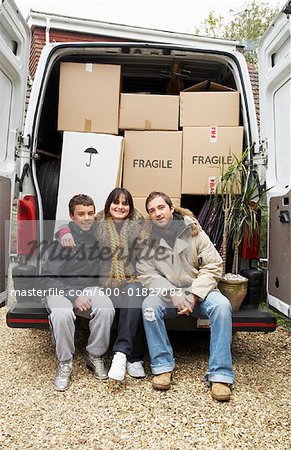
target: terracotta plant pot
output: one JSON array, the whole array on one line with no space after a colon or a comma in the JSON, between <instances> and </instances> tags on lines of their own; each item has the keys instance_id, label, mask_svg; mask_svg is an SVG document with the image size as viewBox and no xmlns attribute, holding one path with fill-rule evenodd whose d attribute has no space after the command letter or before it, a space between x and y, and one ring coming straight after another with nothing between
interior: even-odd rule
<instances>
[{"instance_id":1,"label":"terracotta plant pot","mask_svg":"<svg viewBox=\"0 0 291 450\"><path fill-rule=\"evenodd\" d=\"M244 277L240 277L239 279L228 279L222 278L219 283L218 287L222 294L226 296L230 302L234 311L238 310L245 297L247 293L248 279Z\"/></svg>"}]
</instances>

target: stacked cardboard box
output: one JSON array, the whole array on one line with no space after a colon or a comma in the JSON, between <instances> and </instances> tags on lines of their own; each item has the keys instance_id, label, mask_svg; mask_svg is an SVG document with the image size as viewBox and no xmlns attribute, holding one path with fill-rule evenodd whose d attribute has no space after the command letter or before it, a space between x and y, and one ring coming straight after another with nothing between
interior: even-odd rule
<instances>
[{"instance_id":1,"label":"stacked cardboard box","mask_svg":"<svg viewBox=\"0 0 291 450\"><path fill-rule=\"evenodd\" d=\"M181 189L181 165L182 135L177 132L179 124L179 96L171 95L133 94L120 94L120 87L121 67L115 65L68 63L62 63L60 69L60 85L59 100L58 129L62 131L93 133L105 133L117 135L119 130L125 130L125 157L123 179L123 185L136 197L141 199L147 196L151 190L167 190L171 185L170 194L179 198ZM107 171L102 174L98 172L100 182L108 176ZM94 163L99 158L94 156ZM129 130L140 130L134 132Z\"/></svg>"},{"instance_id":2,"label":"stacked cardboard box","mask_svg":"<svg viewBox=\"0 0 291 450\"><path fill-rule=\"evenodd\" d=\"M105 201L110 191L120 185L121 171L122 164L121 163L123 139L122 136L115 136L106 134L90 133L64 132L60 179L59 189L57 203L56 219L60 224L63 220L67 224L68 208L69 199L80 192L91 196L94 200L97 212L104 208Z\"/></svg>"},{"instance_id":3,"label":"stacked cardboard box","mask_svg":"<svg viewBox=\"0 0 291 450\"><path fill-rule=\"evenodd\" d=\"M120 91L121 66L115 65L71 63L61 63L60 70L58 123L58 130L64 131L61 166L60 184L58 194L56 217L58 221L65 220L67 223L67 208L68 202L73 195L80 193L88 194L94 199L97 211L104 208L105 201L110 191L121 184L121 173L123 153L123 136L117 136L118 132L119 105Z\"/></svg>"},{"instance_id":4,"label":"stacked cardboard box","mask_svg":"<svg viewBox=\"0 0 291 450\"><path fill-rule=\"evenodd\" d=\"M123 186L131 192L137 205L143 205L146 197L152 191L163 191L172 197L176 199L176 203L180 203L181 187L182 133L178 131L179 105L179 96L143 94L121 94L120 118L119 125L121 129L126 129L124 137L125 146L123 180ZM145 213L144 206L140 209Z\"/></svg>"},{"instance_id":5,"label":"stacked cardboard box","mask_svg":"<svg viewBox=\"0 0 291 450\"><path fill-rule=\"evenodd\" d=\"M213 125L216 126L224 126L229 127L238 126L239 122L239 92L227 87L211 82L204 81L185 90L180 93L180 127L201 127Z\"/></svg>"},{"instance_id":6,"label":"stacked cardboard box","mask_svg":"<svg viewBox=\"0 0 291 450\"><path fill-rule=\"evenodd\" d=\"M125 131L125 146L123 180L123 186L131 192L134 197L144 198L152 191L163 191L172 197L180 197L181 189L181 166L182 144L182 132L176 131Z\"/></svg>"},{"instance_id":7,"label":"stacked cardboard box","mask_svg":"<svg viewBox=\"0 0 291 450\"><path fill-rule=\"evenodd\" d=\"M216 179L220 176L222 167L227 167L233 163L233 154L240 156L242 149L243 127L214 127L187 127L183 129L183 160L182 183L182 192L186 194L214 194Z\"/></svg>"},{"instance_id":8,"label":"stacked cardboard box","mask_svg":"<svg viewBox=\"0 0 291 450\"><path fill-rule=\"evenodd\" d=\"M203 82L180 93L180 124L183 128L183 152L182 175L182 194L213 194L215 190L215 180L220 175L222 166L227 167L233 162L233 155L240 156L242 152L243 127L239 127L239 93L229 88L213 83Z\"/></svg>"},{"instance_id":9,"label":"stacked cardboard box","mask_svg":"<svg viewBox=\"0 0 291 450\"><path fill-rule=\"evenodd\" d=\"M243 128L239 126L239 93L231 89L214 83L204 82L194 86L180 93L180 97L176 95L130 94L120 94L121 67L117 65L70 63L61 63L60 74L58 129L63 131L80 132L80 140L83 134L92 133L118 135L118 130L124 130L124 160L122 185L128 189L140 204L151 190L159 190L167 192L173 199L179 199L182 194L208 194L214 192L216 177L220 174L221 166L231 164L234 155L240 156L242 150ZM101 177L99 185L108 175L104 172ZM115 136L118 141L116 145L120 147L120 137ZM179 127L179 123L183 130L183 138ZM120 162L122 159L122 150L120 150Z\"/></svg>"},{"instance_id":10,"label":"stacked cardboard box","mask_svg":"<svg viewBox=\"0 0 291 450\"><path fill-rule=\"evenodd\" d=\"M60 70L59 100L58 123L58 130L65 131L93 132L111 134L118 134L119 101L120 95L121 66L117 65L98 64L66 63L61 63Z\"/></svg>"},{"instance_id":11,"label":"stacked cardboard box","mask_svg":"<svg viewBox=\"0 0 291 450\"><path fill-rule=\"evenodd\" d=\"M136 94L121 94L120 103L120 107L119 128L123 130L178 130L179 108L179 96L169 95Z\"/></svg>"}]
</instances>

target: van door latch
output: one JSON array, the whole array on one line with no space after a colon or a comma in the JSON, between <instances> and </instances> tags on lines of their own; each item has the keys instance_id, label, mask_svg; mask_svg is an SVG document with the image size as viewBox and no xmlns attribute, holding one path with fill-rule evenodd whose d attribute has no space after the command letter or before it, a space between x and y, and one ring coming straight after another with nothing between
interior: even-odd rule
<instances>
[{"instance_id":1,"label":"van door latch","mask_svg":"<svg viewBox=\"0 0 291 450\"><path fill-rule=\"evenodd\" d=\"M17 174L16 174L15 178L15 182L18 182L19 184L19 192L23 192L23 183L25 176L28 176L28 174L30 167L28 163L26 163L23 168L21 177L19 178Z\"/></svg>"},{"instance_id":2,"label":"van door latch","mask_svg":"<svg viewBox=\"0 0 291 450\"><path fill-rule=\"evenodd\" d=\"M289 212L288 210L281 210L279 214L279 218L281 223L290 223L290 219Z\"/></svg>"}]
</instances>

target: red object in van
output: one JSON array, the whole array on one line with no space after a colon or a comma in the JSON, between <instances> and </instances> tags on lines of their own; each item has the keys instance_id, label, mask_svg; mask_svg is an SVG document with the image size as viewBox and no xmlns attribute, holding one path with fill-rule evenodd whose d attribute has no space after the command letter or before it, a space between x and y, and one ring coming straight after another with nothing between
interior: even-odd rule
<instances>
[{"instance_id":1,"label":"red object in van","mask_svg":"<svg viewBox=\"0 0 291 450\"><path fill-rule=\"evenodd\" d=\"M36 208L36 201L34 196L30 195L26 195L18 201L17 225L18 227L18 254L27 255L32 254L34 250L37 237L36 226L37 213Z\"/></svg>"},{"instance_id":2,"label":"red object in van","mask_svg":"<svg viewBox=\"0 0 291 450\"><path fill-rule=\"evenodd\" d=\"M250 203L251 208L256 211L256 217L258 224L258 228L254 232L251 238L249 237L248 228L249 227L245 226L243 242L242 243L242 250L241 257L247 259L260 259L260 240L261 234L260 230L261 220L261 211L257 206L256 202L252 201Z\"/></svg>"},{"instance_id":3,"label":"red object in van","mask_svg":"<svg viewBox=\"0 0 291 450\"><path fill-rule=\"evenodd\" d=\"M260 257L260 233L259 229L256 233L255 232L251 239L249 239L247 230L246 228L242 244L242 250L241 257L247 259L257 259L257 261Z\"/></svg>"}]
</instances>

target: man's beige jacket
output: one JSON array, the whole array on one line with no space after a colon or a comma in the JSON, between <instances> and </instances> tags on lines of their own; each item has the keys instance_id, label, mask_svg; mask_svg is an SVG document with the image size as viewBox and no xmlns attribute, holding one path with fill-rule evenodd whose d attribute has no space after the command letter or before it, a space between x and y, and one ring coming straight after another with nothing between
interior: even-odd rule
<instances>
[{"instance_id":1,"label":"man's beige jacket","mask_svg":"<svg viewBox=\"0 0 291 450\"><path fill-rule=\"evenodd\" d=\"M222 259L207 235L202 229L197 220L192 216L190 211L180 208L175 207L175 211L181 214L184 221L184 226L176 238L173 248L162 238L158 239L152 233L153 227L151 221L147 221L142 234L143 243L142 246L143 250L140 255L137 265L139 276L139 280L146 288L160 292L170 291L175 288L179 288L191 292L199 297L200 301L204 300L208 293L217 288L217 285L222 275Z\"/></svg>"}]
</instances>

